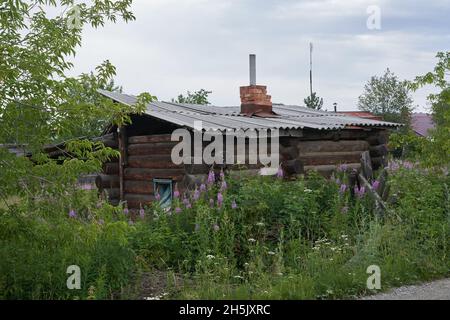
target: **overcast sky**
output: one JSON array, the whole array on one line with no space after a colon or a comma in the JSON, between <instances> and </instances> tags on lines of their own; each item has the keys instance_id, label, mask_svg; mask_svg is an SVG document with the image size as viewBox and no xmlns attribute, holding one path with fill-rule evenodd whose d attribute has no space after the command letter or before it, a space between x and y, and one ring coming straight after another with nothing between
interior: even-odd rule
<instances>
[{"instance_id":1,"label":"overcast sky","mask_svg":"<svg viewBox=\"0 0 450 320\"><path fill-rule=\"evenodd\" d=\"M432 69L436 63L435 53L450 50L450 0L305 0L301 1L283 0L134 0L132 8L137 20L128 24L121 22L96 30L85 28L82 47L75 58L75 74L92 70L104 60L109 59L117 68L116 83L122 85L125 93L137 94L146 90L162 100L168 100L187 90L193 91L202 88L212 91L210 101L216 105L239 105L239 86L248 84L248 54L253 53L257 54L257 83L267 85L273 101L288 104L303 104L303 99L309 94L309 41L314 43L313 59L314 89L324 100L324 106L331 111L333 102L337 102L340 110L357 110L357 100L367 80L373 75L381 75L387 67L402 79L411 79ZM367 28L367 7L375 4L381 9L381 30L371 30ZM426 110L426 96L430 90L422 90L412 95L420 110Z\"/></svg>"}]
</instances>

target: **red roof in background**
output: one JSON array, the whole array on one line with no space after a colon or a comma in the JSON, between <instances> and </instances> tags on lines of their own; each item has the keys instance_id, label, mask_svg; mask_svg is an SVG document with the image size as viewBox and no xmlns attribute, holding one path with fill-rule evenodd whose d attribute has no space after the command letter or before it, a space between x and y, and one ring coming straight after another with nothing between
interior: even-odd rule
<instances>
[{"instance_id":1,"label":"red roof in background","mask_svg":"<svg viewBox=\"0 0 450 320\"><path fill-rule=\"evenodd\" d=\"M434 120L433 122L432 115L424 113L413 113L411 117L411 126L412 128L418 135L426 137L429 136L429 129L431 129L435 127Z\"/></svg>"},{"instance_id":2,"label":"red roof in background","mask_svg":"<svg viewBox=\"0 0 450 320\"><path fill-rule=\"evenodd\" d=\"M338 113L346 114L346 115L358 117L367 119L378 120L382 121L382 117L381 116L377 116L369 112L363 111L339 111Z\"/></svg>"}]
</instances>

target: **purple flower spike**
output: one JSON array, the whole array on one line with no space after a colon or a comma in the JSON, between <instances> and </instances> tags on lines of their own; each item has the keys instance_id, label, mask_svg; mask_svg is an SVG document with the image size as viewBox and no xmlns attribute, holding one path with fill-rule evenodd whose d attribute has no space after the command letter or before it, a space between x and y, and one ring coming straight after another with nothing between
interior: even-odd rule
<instances>
[{"instance_id":1,"label":"purple flower spike","mask_svg":"<svg viewBox=\"0 0 450 320\"><path fill-rule=\"evenodd\" d=\"M128 215L129 214L129 210L126 206L123 210L124 215Z\"/></svg>"},{"instance_id":2,"label":"purple flower spike","mask_svg":"<svg viewBox=\"0 0 450 320\"><path fill-rule=\"evenodd\" d=\"M235 200L233 199L232 203L231 204L231 208L233 209L237 209L237 205Z\"/></svg>"},{"instance_id":3,"label":"purple flower spike","mask_svg":"<svg viewBox=\"0 0 450 320\"><path fill-rule=\"evenodd\" d=\"M206 185L202 183L200 186L200 192L205 192L206 190Z\"/></svg>"},{"instance_id":4,"label":"purple flower spike","mask_svg":"<svg viewBox=\"0 0 450 320\"><path fill-rule=\"evenodd\" d=\"M69 216L70 218L74 218L78 216L77 215L75 211L76 210L71 209L69 212Z\"/></svg>"},{"instance_id":5,"label":"purple flower spike","mask_svg":"<svg viewBox=\"0 0 450 320\"><path fill-rule=\"evenodd\" d=\"M355 191L355 195L359 198L362 198L364 196L365 192L366 191L364 186L361 186L359 189L358 186L355 186L354 191Z\"/></svg>"},{"instance_id":6,"label":"purple flower spike","mask_svg":"<svg viewBox=\"0 0 450 320\"><path fill-rule=\"evenodd\" d=\"M180 196L180 194L178 190L176 189L175 189L173 197L176 199L178 199Z\"/></svg>"},{"instance_id":7,"label":"purple flower spike","mask_svg":"<svg viewBox=\"0 0 450 320\"><path fill-rule=\"evenodd\" d=\"M145 218L145 211L142 207L139 211L140 218L143 219Z\"/></svg>"},{"instance_id":8,"label":"purple flower spike","mask_svg":"<svg viewBox=\"0 0 450 320\"><path fill-rule=\"evenodd\" d=\"M210 184L210 185L215 183L215 174L213 170L210 170L209 174L208 175L207 183Z\"/></svg>"},{"instance_id":9,"label":"purple flower spike","mask_svg":"<svg viewBox=\"0 0 450 320\"><path fill-rule=\"evenodd\" d=\"M373 180L372 187L375 191L376 190L380 187L380 181L376 180L374 182Z\"/></svg>"},{"instance_id":10,"label":"purple flower spike","mask_svg":"<svg viewBox=\"0 0 450 320\"><path fill-rule=\"evenodd\" d=\"M279 167L276 175L278 179L279 178L283 178L284 174L283 169L280 167Z\"/></svg>"},{"instance_id":11,"label":"purple flower spike","mask_svg":"<svg viewBox=\"0 0 450 320\"><path fill-rule=\"evenodd\" d=\"M224 180L223 180L221 185L221 189L222 191L227 189L227 182Z\"/></svg>"},{"instance_id":12,"label":"purple flower spike","mask_svg":"<svg viewBox=\"0 0 450 320\"><path fill-rule=\"evenodd\" d=\"M348 165L346 164L342 164L338 166L338 171L341 172L346 172L348 169Z\"/></svg>"},{"instance_id":13,"label":"purple flower spike","mask_svg":"<svg viewBox=\"0 0 450 320\"><path fill-rule=\"evenodd\" d=\"M223 169L221 169L220 174L220 179L223 180L224 180L225 176L224 175Z\"/></svg>"},{"instance_id":14,"label":"purple flower spike","mask_svg":"<svg viewBox=\"0 0 450 320\"><path fill-rule=\"evenodd\" d=\"M181 214L182 210L180 207L176 207L175 210L175 212L179 214L180 212Z\"/></svg>"},{"instance_id":15,"label":"purple flower spike","mask_svg":"<svg viewBox=\"0 0 450 320\"><path fill-rule=\"evenodd\" d=\"M347 185L345 184L341 184L340 187L339 192L340 194L344 194L345 193L347 189Z\"/></svg>"},{"instance_id":16,"label":"purple flower spike","mask_svg":"<svg viewBox=\"0 0 450 320\"><path fill-rule=\"evenodd\" d=\"M156 192L155 197L156 201L160 201L161 197L159 193L160 192Z\"/></svg>"},{"instance_id":17,"label":"purple flower spike","mask_svg":"<svg viewBox=\"0 0 450 320\"><path fill-rule=\"evenodd\" d=\"M217 203L218 207L221 207L223 202L223 195L219 192L217 196Z\"/></svg>"},{"instance_id":18,"label":"purple flower spike","mask_svg":"<svg viewBox=\"0 0 450 320\"><path fill-rule=\"evenodd\" d=\"M197 201L200 197L200 191L197 189L195 189L193 196L194 201Z\"/></svg>"}]
</instances>

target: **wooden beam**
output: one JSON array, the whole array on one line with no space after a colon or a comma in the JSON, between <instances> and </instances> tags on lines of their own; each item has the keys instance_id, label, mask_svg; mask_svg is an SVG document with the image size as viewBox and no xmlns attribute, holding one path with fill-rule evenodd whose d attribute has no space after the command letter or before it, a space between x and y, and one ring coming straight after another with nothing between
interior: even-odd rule
<instances>
[{"instance_id":1,"label":"wooden beam","mask_svg":"<svg viewBox=\"0 0 450 320\"><path fill-rule=\"evenodd\" d=\"M118 128L118 143L120 155L119 162L119 184L120 194L119 199L122 201L124 198L124 171L126 164L126 158L127 150L125 140L126 142L126 127L123 126Z\"/></svg>"},{"instance_id":2,"label":"wooden beam","mask_svg":"<svg viewBox=\"0 0 450 320\"><path fill-rule=\"evenodd\" d=\"M141 144L150 143L167 142L171 142L171 134L163 134L161 135L155 135L137 136L129 137L128 140L129 144Z\"/></svg>"}]
</instances>

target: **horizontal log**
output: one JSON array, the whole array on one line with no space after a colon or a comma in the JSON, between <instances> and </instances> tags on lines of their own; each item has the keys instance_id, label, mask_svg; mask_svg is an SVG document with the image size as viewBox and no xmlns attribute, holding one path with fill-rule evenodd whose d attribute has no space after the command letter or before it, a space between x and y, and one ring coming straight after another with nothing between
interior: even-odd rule
<instances>
[{"instance_id":1,"label":"horizontal log","mask_svg":"<svg viewBox=\"0 0 450 320\"><path fill-rule=\"evenodd\" d=\"M152 179L157 178L171 179L176 181L180 181L184 175L184 169L158 169L136 168L125 168L124 173L125 180L151 181Z\"/></svg>"},{"instance_id":2,"label":"horizontal log","mask_svg":"<svg viewBox=\"0 0 450 320\"><path fill-rule=\"evenodd\" d=\"M325 140L321 141L299 141L295 144L301 154L313 152L343 152L364 151L369 149L369 142L362 140L342 140L336 141Z\"/></svg>"},{"instance_id":3,"label":"horizontal log","mask_svg":"<svg viewBox=\"0 0 450 320\"><path fill-rule=\"evenodd\" d=\"M363 152L357 151L350 152L318 152L303 154L300 155L299 159L305 166L318 165L326 165L344 163L357 163L360 159L361 153Z\"/></svg>"},{"instance_id":4,"label":"horizontal log","mask_svg":"<svg viewBox=\"0 0 450 320\"><path fill-rule=\"evenodd\" d=\"M119 182L119 177L116 175L111 175L99 174L96 179L95 182L98 189L102 190L108 188L118 188L120 183Z\"/></svg>"},{"instance_id":5,"label":"horizontal log","mask_svg":"<svg viewBox=\"0 0 450 320\"><path fill-rule=\"evenodd\" d=\"M328 131L324 131L316 130L310 129L312 130L303 130L303 137L287 138L289 139L306 141L317 140L332 140L336 141L341 140L365 140L372 132L360 129L351 129Z\"/></svg>"},{"instance_id":6,"label":"horizontal log","mask_svg":"<svg viewBox=\"0 0 450 320\"><path fill-rule=\"evenodd\" d=\"M153 182L151 181L141 181L125 180L124 183L124 187L125 193L148 194L153 194Z\"/></svg>"},{"instance_id":7,"label":"horizontal log","mask_svg":"<svg viewBox=\"0 0 450 320\"><path fill-rule=\"evenodd\" d=\"M169 134L165 134L161 135L155 135L137 136L129 137L128 139L128 143L131 144L142 144L149 143L166 142L170 142L171 140L171 135Z\"/></svg>"},{"instance_id":8,"label":"horizontal log","mask_svg":"<svg viewBox=\"0 0 450 320\"><path fill-rule=\"evenodd\" d=\"M182 168L182 165L177 165L173 163L170 154L163 155L158 155L136 156L128 156L128 167L135 168L146 168L155 169Z\"/></svg>"},{"instance_id":9,"label":"horizontal log","mask_svg":"<svg viewBox=\"0 0 450 320\"><path fill-rule=\"evenodd\" d=\"M153 195L141 194L125 194L124 197L124 201L126 201L128 208L133 209L140 208L141 204L143 206L148 205L155 201L155 197Z\"/></svg>"},{"instance_id":10,"label":"horizontal log","mask_svg":"<svg viewBox=\"0 0 450 320\"><path fill-rule=\"evenodd\" d=\"M170 142L161 142L157 143L137 144L130 144L128 147L128 152L129 156L136 155L170 155L172 151L173 147L177 144Z\"/></svg>"}]
</instances>

